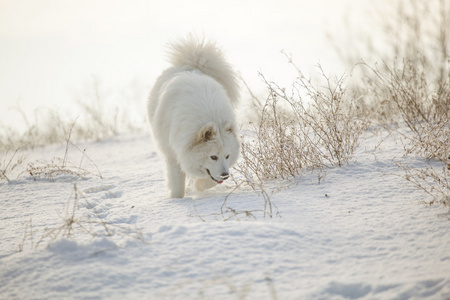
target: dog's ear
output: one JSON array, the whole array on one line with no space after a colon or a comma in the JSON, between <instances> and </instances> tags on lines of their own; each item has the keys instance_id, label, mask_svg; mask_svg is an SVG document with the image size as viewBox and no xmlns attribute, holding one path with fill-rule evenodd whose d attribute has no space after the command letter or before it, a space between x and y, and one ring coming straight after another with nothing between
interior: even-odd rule
<instances>
[{"instance_id":1,"label":"dog's ear","mask_svg":"<svg viewBox=\"0 0 450 300\"><path fill-rule=\"evenodd\" d=\"M236 134L236 128L235 123L231 120L229 120L225 122L224 127L225 131L229 133Z\"/></svg>"},{"instance_id":2,"label":"dog's ear","mask_svg":"<svg viewBox=\"0 0 450 300\"><path fill-rule=\"evenodd\" d=\"M215 137L217 133L217 129L215 124L212 122L210 122L203 126L199 134L199 140L203 141L204 142L211 140Z\"/></svg>"}]
</instances>

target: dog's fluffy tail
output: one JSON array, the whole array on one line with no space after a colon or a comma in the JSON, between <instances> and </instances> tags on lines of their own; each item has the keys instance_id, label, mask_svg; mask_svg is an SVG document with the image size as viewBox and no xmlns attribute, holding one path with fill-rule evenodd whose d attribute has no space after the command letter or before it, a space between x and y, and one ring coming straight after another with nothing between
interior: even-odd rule
<instances>
[{"instance_id":1,"label":"dog's fluffy tail","mask_svg":"<svg viewBox=\"0 0 450 300\"><path fill-rule=\"evenodd\" d=\"M222 53L217 47L215 43L189 35L187 38L170 45L169 59L172 64L177 67L186 67L199 70L203 73L215 79L224 87L233 106L236 107L239 101L239 87L236 74L230 65L225 59Z\"/></svg>"}]
</instances>

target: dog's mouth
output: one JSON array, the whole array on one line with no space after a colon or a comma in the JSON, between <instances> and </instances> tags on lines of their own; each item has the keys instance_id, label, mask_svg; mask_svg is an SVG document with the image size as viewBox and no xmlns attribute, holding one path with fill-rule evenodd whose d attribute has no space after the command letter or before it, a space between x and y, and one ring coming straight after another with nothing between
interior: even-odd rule
<instances>
[{"instance_id":1,"label":"dog's mouth","mask_svg":"<svg viewBox=\"0 0 450 300\"><path fill-rule=\"evenodd\" d=\"M216 180L211 174L209 170L210 169L206 169L206 170L208 174L212 180L219 184L223 183L223 180Z\"/></svg>"}]
</instances>

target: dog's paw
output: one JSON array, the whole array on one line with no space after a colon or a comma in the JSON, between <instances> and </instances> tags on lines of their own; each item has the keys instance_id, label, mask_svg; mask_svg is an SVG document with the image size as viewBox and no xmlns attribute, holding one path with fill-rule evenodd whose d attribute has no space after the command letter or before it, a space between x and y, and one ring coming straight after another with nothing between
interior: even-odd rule
<instances>
[{"instance_id":1,"label":"dog's paw","mask_svg":"<svg viewBox=\"0 0 450 300\"><path fill-rule=\"evenodd\" d=\"M197 178L195 182L195 186L196 190L201 192L207 189L214 187L217 184L209 178Z\"/></svg>"}]
</instances>

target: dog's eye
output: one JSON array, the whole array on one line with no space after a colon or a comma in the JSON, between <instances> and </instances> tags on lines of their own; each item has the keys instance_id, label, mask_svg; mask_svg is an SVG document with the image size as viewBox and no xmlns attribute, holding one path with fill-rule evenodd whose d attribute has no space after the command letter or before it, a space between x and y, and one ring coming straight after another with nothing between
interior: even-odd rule
<instances>
[{"instance_id":1,"label":"dog's eye","mask_svg":"<svg viewBox=\"0 0 450 300\"><path fill-rule=\"evenodd\" d=\"M215 161L219 158L218 157L214 155L210 157L210 158Z\"/></svg>"},{"instance_id":2,"label":"dog's eye","mask_svg":"<svg viewBox=\"0 0 450 300\"><path fill-rule=\"evenodd\" d=\"M230 155L228 155L227 154L226 159L228 159Z\"/></svg>"}]
</instances>

